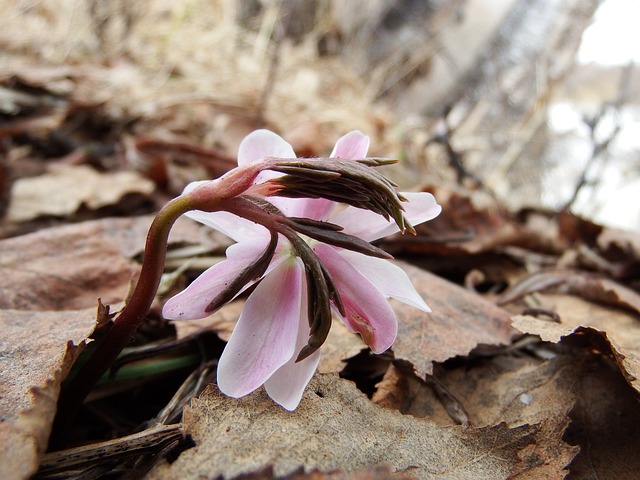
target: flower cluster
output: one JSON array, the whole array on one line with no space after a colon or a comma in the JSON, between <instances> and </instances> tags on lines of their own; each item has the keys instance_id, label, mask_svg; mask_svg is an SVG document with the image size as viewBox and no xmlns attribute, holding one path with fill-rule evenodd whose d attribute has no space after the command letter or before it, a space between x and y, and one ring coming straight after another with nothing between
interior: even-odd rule
<instances>
[{"instance_id":1,"label":"flower cluster","mask_svg":"<svg viewBox=\"0 0 640 480\"><path fill-rule=\"evenodd\" d=\"M386 260L390 257L368 242L431 219L439 214L440 207L429 193L395 193L392 184L381 176L370 185L371 174L361 175L358 170L386 162L366 157L370 139L356 130L339 139L331 155L333 163L322 162L323 168L317 168L315 159L297 159L291 146L279 136L267 130L258 130L247 136L239 146L238 165L242 167L274 158L272 168L259 172L245 193L227 204L226 211L191 211L188 216L227 235L237 242L227 249L225 260L208 269L183 291L166 302L162 314L168 319L195 319L207 316L250 286L254 286L218 365L217 379L220 390L230 397L241 397L263 385L271 399L290 411L296 408L320 358L320 347L331 327L331 310L376 353L384 352L393 344L397 331L397 319L387 300L392 297L425 311L429 309L402 269ZM185 194L206 186L206 182L196 182L187 187ZM334 172L327 164L336 166Z\"/></svg>"}]
</instances>

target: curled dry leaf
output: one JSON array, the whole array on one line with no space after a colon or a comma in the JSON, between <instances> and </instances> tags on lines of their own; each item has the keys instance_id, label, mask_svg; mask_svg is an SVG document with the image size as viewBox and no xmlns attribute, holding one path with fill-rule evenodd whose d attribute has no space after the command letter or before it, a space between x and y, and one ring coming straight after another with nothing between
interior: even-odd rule
<instances>
[{"instance_id":1,"label":"curled dry leaf","mask_svg":"<svg viewBox=\"0 0 640 480\"><path fill-rule=\"evenodd\" d=\"M0 327L2 334L0 341L0 463L3 479L27 479L37 470L39 457L45 450L54 416L60 385L80 352L80 347L92 332L95 325L95 308L77 311L32 311L0 310Z\"/></svg>"},{"instance_id":2,"label":"curled dry leaf","mask_svg":"<svg viewBox=\"0 0 640 480\"><path fill-rule=\"evenodd\" d=\"M305 393L300 407L294 412L287 412L273 403L262 390L241 399L231 399L222 395L215 386L211 386L185 410L184 426L196 444L195 448L185 451L174 463L162 465L148 477L154 480L174 479L229 478L271 465L276 476L284 476L300 468L325 472L340 469L351 472L386 464L395 472L405 473L422 479L490 479L516 476L539 464L548 445L539 427L527 425L510 429L503 425L481 428L441 427L428 420L409 417L375 405L351 383L332 375L317 374Z\"/></svg>"},{"instance_id":3,"label":"curled dry leaf","mask_svg":"<svg viewBox=\"0 0 640 480\"><path fill-rule=\"evenodd\" d=\"M338 373L344 370L347 359L354 357L367 347L363 343L359 335L349 332L342 322L334 319L332 327L326 342L322 347L320 361L318 367L318 371L322 373Z\"/></svg>"},{"instance_id":4,"label":"curled dry leaf","mask_svg":"<svg viewBox=\"0 0 640 480\"><path fill-rule=\"evenodd\" d=\"M456 356L465 356L478 345L502 345L509 344L515 332L510 324L511 314L478 295L425 271L405 263L399 263L408 274L417 291L421 294L433 311L428 314L399 302L392 302L399 321L398 336L393 348L396 358L408 361L414 366L419 376L432 373L432 362L442 362Z\"/></svg>"},{"instance_id":5,"label":"curled dry leaf","mask_svg":"<svg viewBox=\"0 0 640 480\"><path fill-rule=\"evenodd\" d=\"M53 216L64 217L75 213L83 204L92 210L116 204L127 194L137 194L146 196L152 193L155 187L151 181L134 172L100 173L85 165L70 165L60 164L51 166L49 172L41 176L18 179L13 185L7 216L10 221L21 222L31 220L43 216Z\"/></svg>"},{"instance_id":6,"label":"curled dry leaf","mask_svg":"<svg viewBox=\"0 0 640 480\"><path fill-rule=\"evenodd\" d=\"M554 323L542 320L535 317L520 315L513 317L513 325L522 332L538 335L545 341L558 342L564 337L570 335L581 327L590 328L605 336L622 371L629 383L635 390L640 392L640 319L638 315L592 303L577 297L568 295L546 294L537 297L544 308L555 311L559 314L560 323Z\"/></svg>"},{"instance_id":7,"label":"curled dry leaf","mask_svg":"<svg viewBox=\"0 0 640 480\"><path fill-rule=\"evenodd\" d=\"M107 219L54 228L0 241L0 328L3 332L0 341L0 465L4 478L28 478L37 468L39 454L44 451L55 411L60 384L81 349L72 345L81 345L94 330L96 319L95 305L100 295L106 302L123 300L133 275L140 267L129 258L139 253L152 217L122 219ZM179 222L171 238L177 243L197 236L193 221ZM84 308L88 310L67 310Z\"/></svg>"},{"instance_id":8,"label":"curled dry leaf","mask_svg":"<svg viewBox=\"0 0 640 480\"><path fill-rule=\"evenodd\" d=\"M464 424L468 419L468 415L464 406L457 398L452 400L457 403L457 413L452 413L442 398L437 393L433 385L420 378L410 369L405 367L399 362L394 362L389 366L382 379L376 386L376 390L371 398L373 402L383 407L396 410L406 415L410 415L420 418L428 418L435 423L442 426L458 424ZM461 411L461 415L456 414Z\"/></svg>"}]
</instances>

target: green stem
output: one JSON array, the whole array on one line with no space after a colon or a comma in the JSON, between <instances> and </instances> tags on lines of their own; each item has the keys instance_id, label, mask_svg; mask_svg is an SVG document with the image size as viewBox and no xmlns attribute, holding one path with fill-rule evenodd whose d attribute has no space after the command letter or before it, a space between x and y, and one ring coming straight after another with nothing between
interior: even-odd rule
<instances>
[{"instance_id":1,"label":"green stem","mask_svg":"<svg viewBox=\"0 0 640 480\"><path fill-rule=\"evenodd\" d=\"M58 404L58 411L53 430L54 437L62 432L72 419L85 398L100 378L108 369L121 351L132 339L137 329L142 322L155 297L163 272L169 233L176 220L184 213L196 208L196 203L191 196L182 196L174 199L165 205L157 215L151 225L147 236L141 272L136 286L127 304L116 318L113 325L91 356L74 377L61 394Z\"/></svg>"}]
</instances>

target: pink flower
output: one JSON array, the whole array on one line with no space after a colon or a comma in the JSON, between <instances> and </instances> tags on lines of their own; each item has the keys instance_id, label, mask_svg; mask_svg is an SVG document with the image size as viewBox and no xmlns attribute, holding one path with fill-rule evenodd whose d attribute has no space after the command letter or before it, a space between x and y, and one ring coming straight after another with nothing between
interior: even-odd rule
<instances>
[{"instance_id":1,"label":"pink flower","mask_svg":"<svg viewBox=\"0 0 640 480\"><path fill-rule=\"evenodd\" d=\"M300 402L304 389L315 372L320 356L319 349L300 361L295 361L310 336L307 299L308 284L303 262L285 237L279 234L275 252L255 289L249 296L236 326L219 362L217 374L218 385L221 391L231 397L243 397L263 385L271 398L288 410L294 410ZM405 272L389 261L309 239L308 244L329 273L342 300L344 315L336 312L350 331L358 333L375 354L383 352L393 344L397 333L397 319L386 298L392 297L427 312L429 308L414 288ZM227 249L227 259L211 267L179 294L167 301L162 312L166 319L198 319L209 315L212 299L218 298L232 282L264 256L272 240L271 234L265 227L227 212L212 212L192 211L187 216L226 234L237 242ZM373 212L321 199L270 197L268 201L289 217L302 217L334 223L343 227L345 232L369 242L399 231L396 224ZM258 130L247 136L239 147L238 162L240 166L268 157L296 158L292 147L279 136L267 130ZM441 208L430 193L402 193L408 201L405 205L405 216L413 225L432 219L440 213ZM352 131L338 140L331 156L346 159L366 158L370 139L359 131ZM282 174L273 172L262 172L256 180L257 185ZM203 182L196 182L187 187L187 192Z\"/></svg>"}]
</instances>

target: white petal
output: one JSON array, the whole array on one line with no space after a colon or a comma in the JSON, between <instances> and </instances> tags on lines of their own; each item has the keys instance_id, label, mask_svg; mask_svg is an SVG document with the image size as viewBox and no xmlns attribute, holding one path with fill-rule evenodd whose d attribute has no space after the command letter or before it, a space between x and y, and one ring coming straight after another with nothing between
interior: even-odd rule
<instances>
[{"instance_id":1,"label":"white petal","mask_svg":"<svg viewBox=\"0 0 640 480\"><path fill-rule=\"evenodd\" d=\"M241 397L251 392L260 386L294 355L302 311L302 292L303 264L298 258L282 263L264 278L247 300L237 324L220 359L217 372L218 385L222 393L232 397Z\"/></svg>"}]
</instances>

